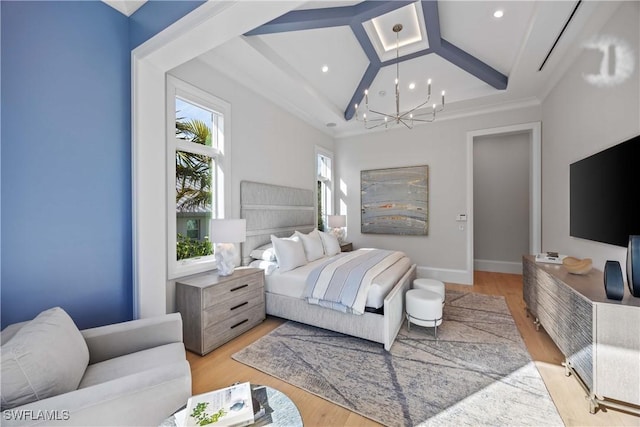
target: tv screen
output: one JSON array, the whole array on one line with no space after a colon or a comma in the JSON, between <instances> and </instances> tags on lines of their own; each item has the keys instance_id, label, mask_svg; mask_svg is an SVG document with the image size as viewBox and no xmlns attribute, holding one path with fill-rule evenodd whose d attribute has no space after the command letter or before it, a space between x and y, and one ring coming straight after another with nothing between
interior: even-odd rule
<instances>
[{"instance_id":1,"label":"tv screen","mask_svg":"<svg viewBox=\"0 0 640 427\"><path fill-rule=\"evenodd\" d=\"M570 235L576 237L619 246L627 247L629 235L640 235L640 135L570 165Z\"/></svg>"}]
</instances>

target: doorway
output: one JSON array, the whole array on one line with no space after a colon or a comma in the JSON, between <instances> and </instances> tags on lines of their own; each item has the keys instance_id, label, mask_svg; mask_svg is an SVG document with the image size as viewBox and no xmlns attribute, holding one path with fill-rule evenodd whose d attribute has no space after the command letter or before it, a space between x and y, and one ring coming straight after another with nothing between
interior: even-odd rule
<instances>
[{"instance_id":1,"label":"doorway","mask_svg":"<svg viewBox=\"0 0 640 427\"><path fill-rule=\"evenodd\" d=\"M468 182L467 203L469 213L467 228L467 271L469 283L473 283L473 272L476 266L475 260L486 261L499 261L492 263L480 263L479 267L491 271L521 273L521 255L527 253L532 254L539 253L541 245L541 122L523 124L475 131L467 133L467 178ZM528 168L527 192L526 196L528 200L528 245L518 247L515 241L499 244L500 248L485 248L489 257L505 258L499 253L527 251L516 255L512 253L505 260L484 260L475 256L474 244L475 240L475 229L482 226L477 222L487 212L475 212L476 207L475 203L474 156L474 145L491 141L499 151L501 141L507 144L509 140L516 141L522 141L526 145ZM510 208L503 203L497 203L497 208L505 210L498 213L508 217ZM509 228L504 226L500 231L493 230L494 236L508 234ZM489 239L491 235L483 232L478 237L481 241ZM494 184L501 177L495 175L488 179L489 185L493 179ZM499 197L503 189L499 189L494 193ZM483 205L477 209L491 211ZM480 187L488 183L478 183ZM502 158L503 162L509 160Z\"/></svg>"}]
</instances>

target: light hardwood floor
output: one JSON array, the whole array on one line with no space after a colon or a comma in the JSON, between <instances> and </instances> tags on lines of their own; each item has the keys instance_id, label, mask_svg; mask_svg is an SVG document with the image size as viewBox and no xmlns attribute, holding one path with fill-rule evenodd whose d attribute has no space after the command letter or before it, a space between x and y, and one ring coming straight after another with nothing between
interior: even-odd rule
<instances>
[{"instance_id":1,"label":"light hardwood floor","mask_svg":"<svg viewBox=\"0 0 640 427\"><path fill-rule=\"evenodd\" d=\"M527 316L522 295L522 275L482 272L474 272L474 286L447 284L447 289L504 296L529 352L539 370L564 422L568 426L640 426L640 417L619 410L609 409L600 410L595 414L590 414L588 402L585 394L575 379L564 375L564 369L561 365L563 358L561 353L543 329L536 331L531 318ZM268 317L266 321L232 341L203 357L188 352L188 359L191 365L193 388L193 395L228 386L231 383L248 381L273 387L285 393L295 402L301 413L305 426L374 426L378 424L368 419L322 399L305 391L233 360L230 356L282 324L282 320Z\"/></svg>"}]
</instances>

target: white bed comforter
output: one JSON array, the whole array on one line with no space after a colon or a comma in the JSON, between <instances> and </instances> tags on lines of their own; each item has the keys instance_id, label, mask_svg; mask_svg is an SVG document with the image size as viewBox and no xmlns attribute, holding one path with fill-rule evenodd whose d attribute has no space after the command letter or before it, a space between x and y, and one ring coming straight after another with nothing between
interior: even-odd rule
<instances>
[{"instance_id":1,"label":"white bed comforter","mask_svg":"<svg viewBox=\"0 0 640 427\"><path fill-rule=\"evenodd\" d=\"M313 269L307 278L304 298L310 303L337 310L345 313L360 314L364 313L368 294L374 278L405 256L402 252L377 249L362 249L329 259Z\"/></svg>"}]
</instances>

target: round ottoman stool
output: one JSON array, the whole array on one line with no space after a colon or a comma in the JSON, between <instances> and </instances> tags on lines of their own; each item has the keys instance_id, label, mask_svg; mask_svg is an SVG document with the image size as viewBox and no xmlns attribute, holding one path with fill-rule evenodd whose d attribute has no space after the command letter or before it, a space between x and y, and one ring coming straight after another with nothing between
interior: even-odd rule
<instances>
[{"instance_id":1,"label":"round ottoman stool","mask_svg":"<svg viewBox=\"0 0 640 427\"><path fill-rule=\"evenodd\" d=\"M443 312L442 305L443 301L440 295L431 291L420 289L409 289L406 294L406 306L407 326L409 331L411 323L421 326L428 327L434 327L434 336L437 340L437 326L442 323Z\"/></svg>"},{"instance_id":2,"label":"round ottoman stool","mask_svg":"<svg viewBox=\"0 0 640 427\"><path fill-rule=\"evenodd\" d=\"M413 289L421 289L430 291L440 294L444 304L445 297L445 284L441 281L435 279L425 278L421 278L413 280Z\"/></svg>"}]
</instances>

